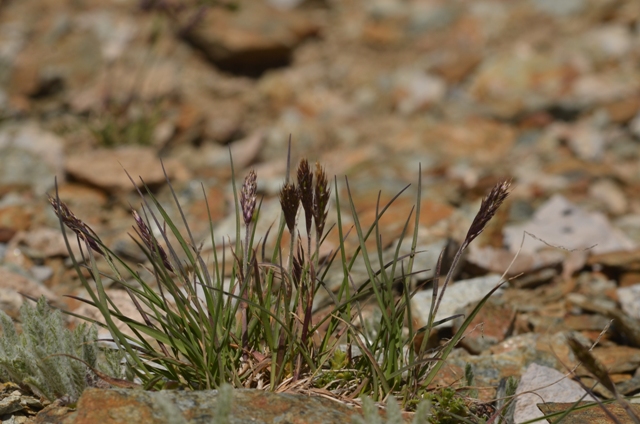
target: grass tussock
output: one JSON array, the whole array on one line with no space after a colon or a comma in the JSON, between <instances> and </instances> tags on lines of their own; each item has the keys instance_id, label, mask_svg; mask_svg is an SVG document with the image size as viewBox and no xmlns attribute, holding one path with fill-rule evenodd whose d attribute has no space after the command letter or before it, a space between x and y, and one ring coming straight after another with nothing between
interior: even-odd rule
<instances>
[{"instance_id":1,"label":"grass tussock","mask_svg":"<svg viewBox=\"0 0 640 424\"><path fill-rule=\"evenodd\" d=\"M421 398L438 403L427 391L446 359L482 306L495 290L487 294L448 343L436 349L427 349L425 336L422 343L415 343L421 333L429 334L440 322L433 321L452 275L433 281L434 295L429 322L422 328L412 327L410 301L415 292L410 289L409 279L421 271L414 270L419 226L421 182L418 176L415 210L407 216L401 238L395 243L393 260L384 262L379 220L399 194L386 205L378 204L374 223L366 228L361 225L346 177L347 199L338 196L338 179L330 180L322 166L302 159L294 173L295 181L287 174L279 195L282 213L278 225L266 234L256 235L256 223L259 218L258 176L251 170L238 191L232 177L236 216L236 240L233 246L217 246L213 222L208 237L213 247L213 258L203 257L198 248L203 241L195 239L174 194L183 222L172 222L164 208L145 185L140 189L141 209L132 212L136 243L149 260L145 267L153 275L156 285L147 284L139 268L130 265L112 251L89 226L76 216L57 196L49 199L62 225L74 233L83 255L71 258L90 299L79 299L99 309L108 330L118 348L126 353L129 369L146 388L183 386L194 390L216 388L224 384L273 390L322 391L349 402L364 394L379 403L393 395L405 410L415 410ZM509 181L497 184L484 200L449 269L454 270L465 248L481 233L509 193ZM313 302L332 267L341 271L343 276L339 290L327 292L333 302L330 313L321 318L314 317ZM105 287L107 279L117 282L126 291L143 319L136 320L122 313L110 299ZM354 251L346 251L341 207L348 207L359 244ZM358 257L365 262L368 277L364 284L355 287L350 274ZM321 246L330 231L337 231L340 244L330 255L320 257ZM382 313L369 325L363 325L363 304L371 299ZM273 254L265 254L266 240L275 233L276 240ZM225 268L226 260L215 252L232 251L233 266ZM109 265L110 275L98 271L97 258L102 258ZM329 202L335 202L336 216L329 218ZM410 255L400 255L402 245L410 243ZM367 248L369 238L375 238L375 249ZM124 333L117 324L123 324L131 331ZM283 246L285 232L290 242ZM70 252L71 242L64 234Z\"/></svg>"}]
</instances>

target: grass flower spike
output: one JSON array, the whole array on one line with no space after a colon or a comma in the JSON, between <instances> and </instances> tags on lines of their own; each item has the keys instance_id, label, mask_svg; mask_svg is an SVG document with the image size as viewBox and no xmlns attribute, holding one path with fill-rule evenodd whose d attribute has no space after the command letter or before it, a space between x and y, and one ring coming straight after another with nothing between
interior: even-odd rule
<instances>
[{"instance_id":1,"label":"grass flower spike","mask_svg":"<svg viewBox=\"0 0 640 424\"><path fill-rule=\"evenodd\" d=\"M297 172L298 187L299 189L301 202L305 213L305 222L308 236L310 234L313 214L313 175L311 171L307 160L303 159L300 163Z\"/></svg>"},{"instance_id":2,"label":"grass flower spike","mask_svg":"<svg viewBox=\"0 0 640 424\"><path fill-rule=\"evenodd\" d=\"M325 226L328 210L327 208L330 194L330 188L328 184L328 179L324 169L317 161L316 163L315 168L315 180L313 204L313 213L317 240L320 240Z\"/></svg>"},{"instance_id":3,"label":"grass flower spike","mask_svg":"<svg viewBox=\"0 0 640 424\"><path fill-rule=\"evenodd\" d=\"M300 202L300 194L299 192L293 183L285 183L280 192L280 201L286 224L289 231L293 237L296 221L296 217Z\"/></svg>"},{"instance_id":4,"label":"grass flower spike","mask_svg":"<svg viewBox=\"0 0 640 424\"><path fill-rule=\"evenodd\" d=\"M91 228L78 218L75 215L68 207L65 203L51 196L48 196L49 203L53 206L54 211L56 214L68 228L74 232L78 238L88 244L91 249L100 254L104 254L100 246L97 241L99 238Z\"/></svg>"},{"instance_id":5,"label":"grass flower spike","mask_svg":"<svg viewBox=\"0 0 640 424\"><path fill-rule=\"evenodd\" d=\"M245 179L242 188L240 202L242 210L243 218L245 225L250 226L256 206L257 180L257 176L254 170L251 170Z\"/></svg>"},{"instance_id":6,"label":"grass flower spike","mask_svg":"<svg viewBox=\"0 0 640 424\"><path fill-rule=\"evenodd\" d=\"M511 185L511 181L503 181L495 185L487 196L482 200L479 212L476 215L466 235L464 242L465 246L471 243L474 239L480 235L485 228L487 224L493 217L508 195Z\"/></svg>"},{"instance_id":7,"label":"grass flower spike","mask_svg":"<svg viewBox=\"0 0 640 424\"><path fill-rule=\"evenodd\" d=\"M151 252L155 252L156 248L164 265L167 270L171 271L175 270L169 261L168 257L165 251L158 243L155 237L151 233L150 229L144 221L134 209L132 213L137 226L137 228L133 228L140 237L147 248Z\"/></svg>"}]
</instances>

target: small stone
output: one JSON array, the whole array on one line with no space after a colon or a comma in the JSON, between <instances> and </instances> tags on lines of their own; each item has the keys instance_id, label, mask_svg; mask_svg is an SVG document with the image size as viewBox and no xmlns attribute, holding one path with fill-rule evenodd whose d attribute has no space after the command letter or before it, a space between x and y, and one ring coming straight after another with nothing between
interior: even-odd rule
<instances>
[{"instance_id":1,"label":"small stone","mask_svg":"<svg viewBox=\"0 0 640 424\"><path fill-rule=\"evenodd\" d=\"M635 115L635 116L629 124L629 129L635 136L640 138L640 112Z\"/></svg>"},{"instance_id":2,"label":"small stone","mask_svg":"<svg viewBox=\"0 0 640 424\"><path fill-rule=\"evenodd\" d=\"M33 277L38 281L43 283L47 280L52 277L53 273L53 269L47 266L34 266L30 268L30 272Z\"/></svg>"},{"instance_id":3,"label":"small stone","mask_svg":"<svg viewBox=\"0 0 640 424\"><path fill-rule=\"evenodd\" d=\"M243 170L256 160L264 145L265 138L262 132L258 131L242 139L232 142L231 147L231 153L233 157L233 163L236 170L237 171ZM228 167L228 155L225 159L225 163Z\"/></svg>"},{"instance_id":4,"label":"small stone","mask_svg":"<svg viewBox=\"0 0 640 424\"><path fill-rule=\"evenodd\" d=\"M469 92L474 99L488 108L491 113L505 119L513 118L524 112L530 112L549 107L557 102L575 76L576 72L570 64L566 63L566 59L558 58L537 53L528 47L511 52L502 52L494 56L486 57L474 75L470 85Z\"/></svg>"},{"instance_id":5,"label":"small stone","mask_svg":"<svg viewBox=\"0 0 640 424\"><path fill-rule=\"evenodd\" d=\"M635 95L630 97L625 98L608 103L603 106L611 122L619 124L624 124L633 119L640 109L640 96Z\"/></svg>"},{"instance_id":6,"label":"small stone","mask_svg":"<svg viewBox=\"0 0 640 424\"><path fill-rule=\"evenodd\" d=\"M598 26L584 35L584 41L585 49L589 50L591 60L603 62L613 60L618 60L629 54L630 51L633 47L633 39L632 32L626 25L618 24Z\"/></svg>"},{"instance_id":7,"label":"small stone","mask_svg":"<svg viewBox=\"0 0 640 424\"><path fill-rule=\"evenodd\" d=\"M617 272L622 270L631 271L640 271L640 249L632 249L634 250L622 251L614 251L595 255L591 255L587 262L588 265L593 266L601 266L615 268Z\"/></svg>"},{"instance_id":8,"label":"small stone","mask_svg":"<svg viewBox=\"0 0 640 424\"><path fill-rule=\"evenodd\" d=\"M461 50L461 51L449 54L434 67L433 72L445 80L449 84L454 84L459 83L464 80L473 69L481 62L482 58L480 54L473 51Z\"/></svg>"},{"instance_id":9,"label":"small stone","mask_svg":"<svg viewBox=\"0 0 640 424\"><path fill-rule=\"evenodd\" d=\"M452 3L428 3L414 3L409 11L409 31L413 34L441 30L448 27L456 21L460 13L460 7Z\"/></svg>"},{"instance_id":10,"label":"small stone","mask_svg":"<svg viewBox=\"0 0 640 424\"><path fill-rule=\"evenodd\" d=\"M530 0L531 3L538 9L544 12L557 17L560 18L581 13L587 6L587 2L584 0L564 0L560 2L552 0Z\"/></svg>"},{"instance_id":11,"label":"small stone","mask_svg":"<svg viewBox=\"0 0 640 424\"><path fill-rule=\"evenodd\" d=\"M20 293L37 299L43 296L58 305L62 305L63 303L56 294L43 285L34 281L19 273L12 270L5 266L0 266L0 280L2 283L0 290L0 308L13 318L19 317L19 310L24 300Z\"/></svg>"},{"instance_id":12,"label":"small stone","mask_svg":"<svg viewBox=\"0 0 640 424\"><path fill-rule=\"evenodd\" d=\"M408 71L400 71L396 79L396 84L395 93L397 110L403 115L409 115L415 112L422 111L428 107L441 101L444 97L446 93L446 85L445 81L438 77L419 72L406 70Z\"/></svg>"},{"instance_id":13,"label":"small stone","mask_svg":"<svg viewBox=\"0 0 640 424\"><path fill-rule=\"evenodd\" d=\"M494 298L490 298L483 306L479 312L470 323L460 344L473 354L479 354L491 346L503 341L508 336L512 329L516 315L516 310L506 303ZM456 318L453 323L453 332L457 333L464 320L472 311L477 304L473 303L464 309L465 317Z\"/></svg>"},{"instance_id":14,"label":"small stone","mask_svg":"<svg viewBox=\"0 0 640 424\"><path fill-rule=\"evenodd\" d=\"M467 280L459 281L448 286L445 292L435 318L435 321L450 317L457 313L459 308L463 307L472 302L476 302L480 300L500 282L501 276L497 274L490 274L486 276ZM433 296L431 290L425 290L417 293L411 300L411 304L415 318L418 320L418 326L425 326L429 321L429 314ZM453 326L452 320L442 324L437 328L444 328ZM499 289L494 295L500 294L503 289Z\"/></svg>"},{"instance_id":15,"label":"small stone","mask_svg":"<svg viewBox=\"0 0 640 424\"><path fill-rule=\"evenodd\" d=\"M614 224L617 229L621 231L625 234L632 240L636 243L640 245L640 214L635 213L631 213L623 216L615 220Z\"/></svg>"},{"instance_id":16,"label":"small stone","mask_svg":"<svg viewBox=\"0 0 640 424\"><path fill-rule=\"evenodd\" d=\"M37 124L7 125L0 130L0 194L11 187L28 187L32 189L38 194L44 194L54 183L54 178L58 175L59 181L63 179L63 166L64 160L62 139L52 133L40 129Z\"/></svg>"},{"instance_id":17,"label":"small stone","mask_svg":"<svg viewBox=\"0 0 640 424\"><path fill-rule=\"evenodd\" d=\"M516 392L516 403L514 415L514 422L522 422L544 416L535 405L545 402L572 402L580 400L587 393L577 383L572 381L562 373L552 368L532 363L526 370L522 376ZM548 422L545 419L538 422Z\"/></svg>"},{"instance_id":18,"label":"small stone","mask_svg":"<svg viewBox=\"0 0 640 424\"><path fill-rule=\"evenodd\" d=\"M11 414L22 410L23 408L20 401L20 391L15 391L8 396L3 398L0 402L0 417L7 414Z\"/></svg>"},{"instance_id":19,"label":"small stone","mask_svg":"<svg viewBox=\"0 0 640 424\"><path fill-rule=\"evenodd\" d=\"M604 367L608 372L613 374L618 373L626 373L636 371L640 366L640 349L628 346L598 346L591 351L593 355Z\"/></svg>"},{"instance_id":20,"label":"small stone","mask_svg":"<svg viewBox=\"0 0 640 424\"><path fill-rule=\"evenodd\" d=\"M31 224L32 216L31 212L22 205L12 205L8 206L0 207L0 243L7 243L17 232L28 230Z\"/></svg>"},{"instance_id":21,"label":"small stone","mask_svg":"<svg viewBox=\"0 0 640 424\"><path fill-rule=\"evenodd\" d=\"M602 160L606 146L604 134L596 120L586 120L577 123L576 125L568 126L565 134L565 138L569 146L576 156L584 161L595 162Z\"/></svg>"},{"instance_id":22,"label":"small stone","mask_svg":"<svg viewBox=\"0 0 640 424\"><path fill-rule=\"evenodd\" d=\"M11 241L8 246L8 250L17 249L21 250L29 257L35 259L42 259L54 257L68 257L69 253L60 229L46 228L39 228L31 231L18 233ZM74 255L79 256L79 251L76 243L70 242ZM74 239L70 236L70 241Z\"/></svg>"},{"instance_id":23,"label":"small stone","mask_svg":"<svg viewBox=\"0 0 640 424\"><path fill-rule=\"evenodd\" d=\"M144 147L125 147L118 149L101 149L85 153L74 154L69 157L66 164L66 172L75 179L113 193L127 192L142 186L141 177L147 185L156 186L165 182L165 178L160 161L153 149ZM169 173L169 161L165 161L165 167ZM128 171L133 181L133 184L127 175ZM172 172L168 176L172 178Z\"/></svg>"},{"instance_id":24,"label":"small stone","mask_svg":"<svg viewBox=\"0 0 640 424\"><path fill-rule=\"evenodd\" d=\"M627 196L616 182L610 179L602 179L594 182L589 188L589 195L593 198L602 203L605 209L612 215L621 215L627 212L628 206Z\"/></svg>"},{"instance_id":25,"label":"small stone","mask_svg":"<svg viewBox=\"0 0 640 424\"><path fill-rule=\"evenodd\" d=\"M561 251L543 251L532 254L520 252L517 256L514 252L505 249L488 246L479 246L472 244L469 248L467 258L469 262L485 270L496 273L508 272L509 276L519 275L544 268L555 266L563 262L567 255Z\"/></svg>"},{"instance_id":26,"label":"small stone","mask_svg":"<svg viewBox=\"0 0 640 424\"><path fill-rule=\"evenodd\" d=\"M207 111L204 128L204 136L209 138L221 144L225 144L231 141L233 137L240 133L241 126L246 115L246 107L243 102L236 100L229 100L225 101L212 103L212 108Z\"/></svg>"},{"instance_id":27,"label":"small stone","mask_svg":"<svg viewBox=\"0 0 640 424\"><path fill-rule=\"evenodd\" d=\"M637 279L636 284L626 287L621 287L617 289L617 293L619 301L621 305L622 310L628 315L633 318L640 319L640 279Z\"/></svg>"},{"instance_id":28,"label":"small stone","mask_svg":"<svg viewBox=\"0 0 640 424\"><path fill-rule=\"evenodd\" d=\"M261 2L248 7L241 7L233 11L223 8L211 8L205 11L202 17L183 34L184 39L203 52L208 59L223 70L246 75L256 76L268 69L289 64L293 50L305 39L318 33L319 26L301 14L274 9Z\"/></svg>"},{"instance_id":29,"label":"small stone","mask_svg":"<svg viewBox=\"0 0 640 424\"><path fill-rule=\"evenodd\" d=\"M289 10L294 9L304 3L307 0L266 0L268 4L276 8L284 10Z\"/></svg>"},{"instance_id":30,"label":"small stone","mask_svg":"<svg viewBox=\"0 0 640 424\"><path fill-rule=\"evenodd\" d=\"M619 231L612 227L604 214L595 212L588 212L576 206L560 195L555 195L537 210L532 220L523 224L505 226L503 231L506 243L512 253L519 251L530 254L548 248L549 244L567 249L590 249L595 254L611 252L618 250L629 250L634 248L635 244ZM522 236L526 232L536 237L526 236L521 248Z\"/></svg>"}]
</instances>

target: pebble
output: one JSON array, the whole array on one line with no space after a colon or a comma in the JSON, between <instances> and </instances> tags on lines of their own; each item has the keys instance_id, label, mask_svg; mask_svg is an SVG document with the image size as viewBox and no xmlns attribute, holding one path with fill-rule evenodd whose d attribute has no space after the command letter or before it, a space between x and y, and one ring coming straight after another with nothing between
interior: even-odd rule
<instances>
[{"instance_id":1,"label":"pebble","mask_svg":"<svg viewBox=\"0 0 640 424\"><path fill-rule=\"evenodd\" d=\"M60 181L64 181L63 168L64 160L62 139L55 135L41 129L35 124L28 124L24 125L6 125L0 129L0 192L6 192L11 187L28 186L36 193L42 195L53 186L56 175Z\"/></svg>"},{"instance_id":2,"label":"pebble","mask_svg":"<svg viewBox=\"0 0 640 424\"><path fill-rule=\"evenodd\" d=\"M618 297L620 303L623 311L628 315L633 318L640 319L640 280L638 283L630 286L625 287L621 287L616 290Z\"/></svg>"},{"instance_id":3,"label":"pebble","mask_svg":"<svg viewBox=\"0 0 640 424\"><path fill-rule=\"evenodd\" d=\"M19 311L24 299L19 293L29 296L36 299L44 296L58 306L62 306L62 301L56 294L45 286L29 278L22 273L11 269L6 266L0 265L0 281L2 281L2 286L0 289L0 304L5 312L11 317L16 318L19 316Z\"/></svg>"},{"instance_id":4,"label":"pebble","mask_svg":"<svg viewBox=\"0 0 640 424\"><path fill-rule=\"evenodd\" d=\"M589 249L595 254L621 250L628 250L634 248L634 243L622 233L612 227L605 215L598 212L588 212L576 206L560 195L555 195L535 212L532 220L524 224L506 226L504 230L505 240L512 252L534 253L551 245L571 250ZM525 238L521 247L522 236L525 232L529 234Z\"/></svg>"},{"instance_id":5,"label":"pebble","mask_svg":"<svg viewBox=\"0 0 640 424\"><path fill-rule=\"evenodd\" d=\"M516 404L514 414L514 422L523 422L544 416L544 414L538 409L537 404L545 402L575 402L581 399L587 393L577 383L571 380L562 373L552 368L532 363L526 370L520 380L516 393ZM538 422L549 422L546 420L542 420Z\"/></svg>"},{"instance_id":6,"label":"pebble","mask_svg":"<svg viewBox=\"0 0 640 424\"><path fill-rule=\"evenodd\" d=\"M268 69L287 65L294 48L307 38L316 35L319 31L317 24L302 15L291 12L278 11L263 4L256 4L249 8L243 7L234 12L221 8L214 8L202 17L200 22L184 31L183 37L204 54L210 61L223 70L249 75L258 75Z\"/></svg>"},{"instance_id":7,"label":"pebble","mask_svg":"<svg viewBox=\"0 0 640 424\"><path fill-rule=\"evenodd\" d=\"M501 276L498 274L490 274L486 276L467 280L457 281L447 287L434 320L436 321L441 320L452 316L457 313L459 308L463 307L470 303L476 302L480 300L500 282ZM416 318L421 326L427 325L433 296L431 290L424 290L417 293L411 300L411 304ZM439 328L452 327L452 320L440 325ZM499 289L494 295L499 295L503 289ZM442 287L439 288L441 293Z\"/></svg>"},{"instance_id":8,"label":"pebble","mask_svg":"<svg viewBox=\"0 0 640 424\"><path fill-rule=\"evenodd\" d=\"M149 186L156 186L165 183L165 176L155 151L147 147L124 147L117 149L102 149L84 153L73 154L68 157L65 169L68 174L76 180L102 189L110 193L125 193L143 186L141 179ZM175 168L181 166L173 160L167 160L164 164L170 178L180 171ZM131 177L133 183L127 175L127 171Z\"/></svg>"}]
</instances>

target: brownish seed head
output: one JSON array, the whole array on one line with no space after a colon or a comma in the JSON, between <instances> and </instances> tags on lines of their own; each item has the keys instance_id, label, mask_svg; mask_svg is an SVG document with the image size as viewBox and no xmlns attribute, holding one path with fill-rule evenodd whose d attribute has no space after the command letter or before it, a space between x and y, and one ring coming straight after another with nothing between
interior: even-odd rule
<instances>
[{"instance_id":1,"label":"brownish seed head","mask_svg":"<svg viewBox=\"0 0 640 424\"><path fill-rule=\"evenodd\" d=\"M103 254L102 250L98 242L98 238L94 231L74 214L65 203L51 196L48 196L48 201L52 206L56 214L68 228L74 232L76 236L87 243L91 249L98 253Z\"/></svg>"},{"instance_id":2,"label":"brownish seed head","mask_svg":"<svg viewBox=\"0 0 640 424\"><path fill-rule=\"evenodd\" d=\"M147 248L152 254L156 252L156 248L160 256L160 258L164 265L167 270L173 271L173 267L169 261L167 255L165 251L158 243L155 237L151 232L148 226L135 210L132 210L132 214L136 223L137 228L137 232L141 238L143 242Z\"/></svg>"},{"instance_id":3,"label":"brownish seed head","mask_svg":"<svg viewBox=\"0 0 640 424\"><path fill-rule=\"evenodd\" d=\"M298 187L300 194L301 203L305 213L305 220L307 233L310 233L313 214L313 175L310 169L307 159L302 159L299 165L297 172Z\"/></svg>"},{"instance_id":4,"label":"brownish seed head","mask_svg":"<svg viewBox=\"0 0 640 424\"><path fill-rule=\"evenodd\" d=\"M293 183L285 183L280 192L280 201L282 210L284 214L285 220L290 233L293 234L296 220L296 217L300 202L299 192Z\"/></svg>"},{"instance_id":5,"label":"brownish seed head","mask_svg":"<svg viewBox=\"0 0 640 424\"><path fill-rule=\"evenodd\" d=\"M471 225L465 238L464 243L469 244L483 231L487 224L493 217L496 213L498 209L507 197L511 186L511 181L505 180L495 185L487 196L482 200L480 208Z\"/></svg>"},{"instance_id":6,"label":"brownish seed head","mask_svg":"<svg viewBox=\"0 0 640 424\"><path fill-rule=\"evenodd\" d=\"M251 170L245 179L241 191L241 195L240 202L245 225L249 226L252 221L256 203L257 183L257 176L255 171Z\"/></svg>"},{"instance_id":7,"label":"brownish seed head","mask_svg":"<svg viewBox=\"0 0 640 424\"><path fill-rule=\"evenodd\" d=\"M313 210L316 233L318 240L322 235L325 225L328 212L328 205L330 193L330 188L328 184L328 180L324 168L316 161L315 168L315 176L314 197Z\"/></svg>"}]
</instances>

